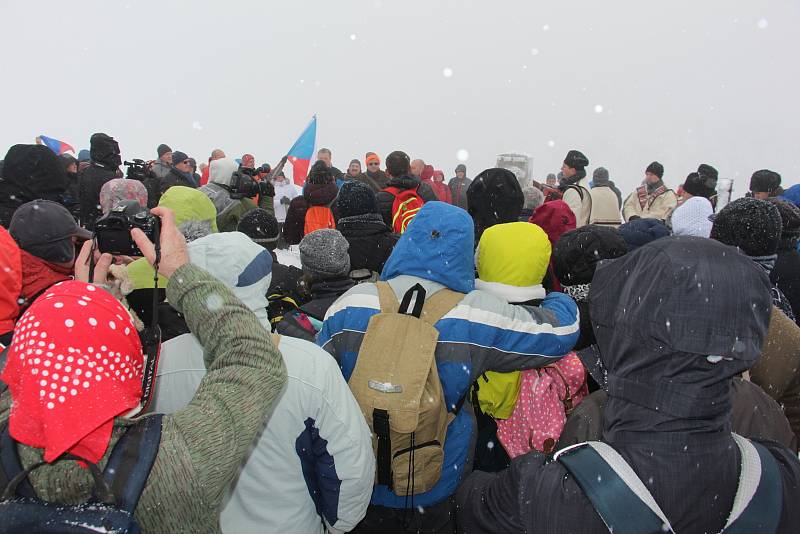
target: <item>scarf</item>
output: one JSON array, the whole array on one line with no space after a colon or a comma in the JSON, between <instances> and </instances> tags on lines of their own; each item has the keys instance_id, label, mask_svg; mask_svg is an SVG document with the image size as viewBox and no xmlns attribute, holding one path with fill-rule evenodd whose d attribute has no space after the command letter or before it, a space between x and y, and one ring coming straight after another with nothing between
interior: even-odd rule
<instances>
[{"instance_id":1,"label":"scarf","mask_svg":"<svg viewBox=\"0 0 800 534\"><path fill-rule=\"evenodd\" d=\"M109 293L92 285L77 281L67 281L54 286L33 303L17 324L2 379L8 385L13 401L8 421L10 434L16 440L29 446L42 449L45 461L52 462L67 451L94 464L100 460L108 447L115 417L128 412L139 404L142 394L143 355L139 337L127 312Z\"/></svg>"},{"instance_id":2,"label":"scarf","mask_svg":"<svg viewBox=\"0 0 800 534\"><path fill-rule=\"evenodd\" d=\"M647 184L638 188L637 189L637 194L641 209L643 210L654 202L657 197L665 193L667 189L662 180L656 184L652 185Z\"/></svg>"},{"instance_id":3,"label":"scarf","mask_svg":"<svg viewBox=\"0 0 800 534\"><path fill-rule=\"evenodd\" d=\"M777 254L771 254L773 255L759 256L749 256L753 261L764 269L768 275L769 275L774 268L777 258Z\"/></svg>"},{"instance_id":4,"label":"scarf","mask_svg":"<svg viewBox=\"0 0 800 534\"><path fill-rule=\"evenodd\" d=\"M577 169L576 174L569 178L562 177L559 182L559 190L565 191L568 186L573 185L577 185L582 179L586 177L586 173L585 169Z\"/></svg>"},{"instance_id":5,"label":"scarf","mask_svg":"<svg viewBox=\"0 0 800 534\"><path fill-rule=\"evenodd\" d=\"M562 286L563 291L574 300L577 302L581 302L588 301L589 292L591 284L576 284L578 285L566 286Z\"/></svg>"},{"instance_id":6,"label":"scarf","mask_svg":"<svg viewBox=\"0 0 800 534\"><path fill-rule=\"evenodd\" d=\"M70 279L72 274L72 268L51 263L31 254L24 250L20 250L22 273L22 288L21 295L25 301L22 304L23 309L39 296L45 289L57 283Z\"/></svg>"}]
</instances>

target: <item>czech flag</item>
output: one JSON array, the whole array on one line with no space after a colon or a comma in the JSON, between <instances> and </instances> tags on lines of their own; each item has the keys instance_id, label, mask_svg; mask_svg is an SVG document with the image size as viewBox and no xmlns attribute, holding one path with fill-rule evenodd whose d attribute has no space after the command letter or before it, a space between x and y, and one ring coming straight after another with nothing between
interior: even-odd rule
<instances>
[{"instance_id":1,"label":"czech flag","mask_svg":"<svg viewBox=\"0 0 800 534\"><path fill-rule=\"evenodd\" d=\"M310 123L297 140L287 154L287 160L292 164L293 170L293 179L296 184L302 186L305 182L314 152L316 136L317 122L316 114L314 115Z\"/></svg>"},{"instance_id":2,"label":"czech flag","mask_svg":"<svg viewBox=\"0 0 800 534\"><path fill-rule=\"evenodd\" d=\"M70 145L66 143L59 140L42 135L40 135L36 138L37 144L43 144L52 150L55 154L60 156L66 152L70 152L75 153L75 149Z\"/></svg>"}]
</instances>

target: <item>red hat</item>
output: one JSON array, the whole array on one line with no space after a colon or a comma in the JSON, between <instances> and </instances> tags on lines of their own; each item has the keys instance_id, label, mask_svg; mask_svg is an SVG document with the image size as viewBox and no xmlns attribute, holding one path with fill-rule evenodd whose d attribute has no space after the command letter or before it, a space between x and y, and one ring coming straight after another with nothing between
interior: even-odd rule
<instances>
[{"instance_id":1,"label":"red hat","mask_svg":"<svg viewBox=\"0 0 800 534\"><path fill-rule=\"evenodd\" d=\"M443 182L445 177L443 171L439 170L435 170L433 174L433 178L435 179L440 177Z\"/></svg>"},{"instance_id":2,"label":"red hat","mask_svg":"<svg viewBox=\"0 0 800 534\"><path fill-rule=\"evenodd\" d=\"M128 313L111 294L92 285L77 281L67 281L55 285L33 303L17 324L7 363L1 378L8 385L13 401L9 419L9 432L14 439L32 447L44 449L44 459L50 463L67 451L94 464L101 459L108 446L115 417L126 413L138 406L142 395L143 354L138 334Z\"/></svg>"},{"instance_id":3,"label":"red hat","mask_svg":"<svg viewBox=\"0 0 800 534\"><path fill-rule=\"evenodd\" d=\"M421 174L420 178L423 180L428 180L432 179L434 173L434 169L432 165L425 165Z\"/></svg>"},{"instance_id":4,"label":"red hat","mask_svg":"<svg viewBox=\"0 0 800 534\"><path fill-rule=\"evenodd\" d=\"M241 163L243 167L249 167L254 168L255 166L255 159L253 155L249 154L244 154L241 159Z\"/></svg>"}]
</instances>

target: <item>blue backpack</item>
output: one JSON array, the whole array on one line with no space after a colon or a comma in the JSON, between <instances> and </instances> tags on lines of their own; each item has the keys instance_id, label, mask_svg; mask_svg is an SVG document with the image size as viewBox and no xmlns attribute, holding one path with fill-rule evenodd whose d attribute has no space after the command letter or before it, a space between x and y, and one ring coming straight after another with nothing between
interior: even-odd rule
<instances>
[{"instance_id":1,"label":"blue backpack","mask_svg":"<svg viewBox=\"0 0 800 534\"><path fill-rule=\"evenodd\" d=\"M565 448L554 455L554 459L560 462L575 479L609 530L617 534L653 534L674 533L672 526L649 491L630 466L611 446L602 442L592 441ZM776 460L764 446L734 434L733 438L741 453L741 470L733 508L721 533L728 534L772 533L778 530L782 508L782 481Z\"/></svg>"},{"instance_id":2,"label":"blue backpack","mask_svg":"<svg viewBox=\"0 0 800 534\"><path fill-rule=\"evenodd\" d=\"M66 454L55 461L73 460L86 462L94 481L94 493L88 502L76 505L51 503L39 499L27 476L46 462L39 462L26 469L22 468L17 450L17 443L9 434L7 421L0 425L0 483L4 489L0 501L0 534L13 533L70 533L74 534L104 532L139 534L140 529L133 515L155 460L161 438L162 414L142 418L131 426L117 442L110 455L105 469L102 473L97 466L72 455Z\"/></svg>"}]
</instances>

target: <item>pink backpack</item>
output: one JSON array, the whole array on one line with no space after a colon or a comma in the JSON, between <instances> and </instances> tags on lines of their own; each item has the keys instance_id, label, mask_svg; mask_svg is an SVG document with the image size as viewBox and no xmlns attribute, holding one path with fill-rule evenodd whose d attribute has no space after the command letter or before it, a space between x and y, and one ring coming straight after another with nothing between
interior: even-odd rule
<instances>
[{"instance_id":1,"label":"pink backpack","mask_svg":"<svg viewBox=\"0 0 800 534\"><path fill-rule=\"evenodd\" d=\"M496 420L498 438L511 458L536 450L540 452L552 453L562 431L567 417L588 393L585 368L575 353L572 352L554 364L541 368L522 371L521 386L515 409L510 418L503 420Z\"/></svg>"}]
</instances>

